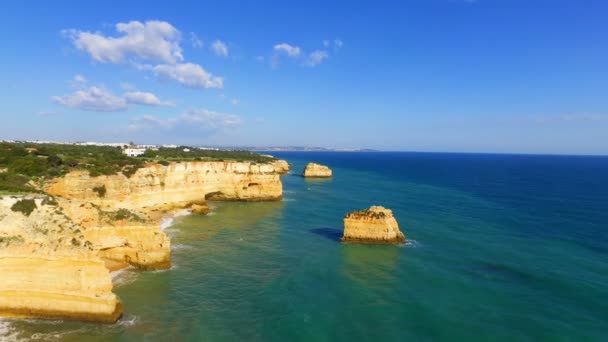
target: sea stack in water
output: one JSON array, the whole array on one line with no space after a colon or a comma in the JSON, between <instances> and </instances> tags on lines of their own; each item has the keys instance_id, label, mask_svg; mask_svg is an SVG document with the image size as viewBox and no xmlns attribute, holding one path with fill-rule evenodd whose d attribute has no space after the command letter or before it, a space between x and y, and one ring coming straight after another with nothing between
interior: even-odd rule
<instances>
[{"instance_id":1,"label":"sea stack in water","mask_svg":"<svg viewBox=\"0 0 608 342\"><path fill-rule=\"evenodd\" d=\"M341 241L348 242L373 243L401 243L405 242L405 236L400 230L397 222L391 210L380 206L373 206L367 209L350 212L344 217L344 234Z\"/></svg>"},{"instance_id":2,"label":"sea stack in water","mask_svg":"<svg viewBox=\"0 0 608 342\"><path fill-rule=\"evenodd\" d=\"M312 162L307 164L303 174L304 177L327 178L332 176L332 171L329 167L315 163Z\"/></svg>"}]
</instances>

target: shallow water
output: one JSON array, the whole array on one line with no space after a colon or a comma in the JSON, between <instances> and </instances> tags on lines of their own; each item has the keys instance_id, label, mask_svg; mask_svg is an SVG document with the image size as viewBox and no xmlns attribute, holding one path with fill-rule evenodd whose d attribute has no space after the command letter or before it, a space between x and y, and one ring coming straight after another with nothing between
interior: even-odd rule
<instances>
[{"instance_id":1,"label":"shallow water","mask_svg":"<svg viewBox=\"0 0 608 342\"><path fill-rule=\"evenodd\" d=\"M171 236L174 266L170 271L144 272L128 269L115 276L116 290L126 308L125 317L115 326L56 321L0 321L0 340L57 340L61 341L144 340L281 340L455 340L608 340L608 185L608 158L411 153L274 153L294 164L292 174L283 176L285 201L269 203L212 203L213 215L180 217L164 231ZM346 212L376 204L392 208L410 244L398 246L341 244L342 217ZM334 178L326 180L308 180L296 175L309 160L327 164L334 170Z\"/></svg>"}]
</instances>

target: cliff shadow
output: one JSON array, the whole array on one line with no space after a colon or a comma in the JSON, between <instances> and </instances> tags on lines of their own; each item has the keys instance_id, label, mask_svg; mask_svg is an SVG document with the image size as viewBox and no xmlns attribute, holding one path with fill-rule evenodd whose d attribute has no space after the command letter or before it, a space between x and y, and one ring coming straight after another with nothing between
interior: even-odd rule
<instances>
[{"instance_id":1,"label":"cliff shadow","mask_svg":"<svg viewBox=\"0 0 608 342\"><path fill-rule=\"evenodd\" d=\"M310 229L309 231L314 234L321 236L335 242L340 242L341 239L343 235L343 231L338 229L325 227L320 227L322 228L318 228Z\"/></svg>"}]
</instances>

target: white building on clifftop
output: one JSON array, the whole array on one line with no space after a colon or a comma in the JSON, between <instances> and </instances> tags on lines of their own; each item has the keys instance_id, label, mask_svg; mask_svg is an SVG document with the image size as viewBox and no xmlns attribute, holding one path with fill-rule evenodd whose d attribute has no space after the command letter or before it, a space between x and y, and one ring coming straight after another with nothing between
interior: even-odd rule
<instances>
[{"instance_id":1,"label":"white building on clifftop","mask_svg":"<svg viewBox=\"0 0 608 342\"><path fill-rule=\"evenodd\" d=\"M146 148L136 147L128 147L122 149L122 153L126 155L131 157L135 157L140 156L144 154L146 150Z\"/></svg>"}]
</instances>

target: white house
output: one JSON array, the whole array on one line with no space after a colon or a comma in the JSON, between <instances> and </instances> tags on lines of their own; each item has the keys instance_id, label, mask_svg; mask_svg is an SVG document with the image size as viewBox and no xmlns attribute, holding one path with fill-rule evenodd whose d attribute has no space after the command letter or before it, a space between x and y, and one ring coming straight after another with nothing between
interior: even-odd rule
<instances>
[{"instance_id":1,"label":"white house","mask_svg":"<svg viewBox=\"0 0 608 342\"><path fill-rule=\"evenodd\" d=\"M122 153L126 155L131 157L135 157L140 156L144 154L146 150L145 148L135 147L129 147L127 148L123 148Z\"/></svg>"}]
</instances>

